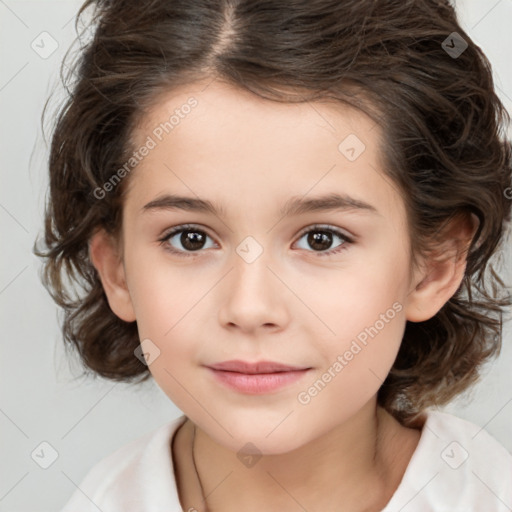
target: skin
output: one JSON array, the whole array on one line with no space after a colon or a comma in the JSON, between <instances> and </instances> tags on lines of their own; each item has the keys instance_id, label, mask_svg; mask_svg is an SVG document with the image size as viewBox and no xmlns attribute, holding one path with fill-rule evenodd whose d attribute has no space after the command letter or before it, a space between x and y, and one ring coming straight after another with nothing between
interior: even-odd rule
<instances>
[{"instance_id":1,"label":"skin","mask_svg":"<svg viewBox=\"0 0 512 512\"><path fill-rule=\"evenodd\" d=\"M412 267L406 210L398 188L383 173L380 158L381 127L358 110L327 102L288 104L269 102L216 80L183 87L163 95L145 115L132 136L140 147L154 129L193 95L199 104L162 138L129 176L121 239L114 242L100 229L90 241L90 257L99 273L112 310L124 321L137 321L141 341L147 338L161 352L148 367L156 382L189 419L176 434L172 448L182 508L205 510L191 460L192 425L196 425L195 460L210 511L334 510L381 510L398 486L421 435L419 430L403 427L376 404L376 394L395 360L407 321L422 321L434 316L459 287L466 264L458 249L472 232L459 225L443 246L444 259L422 259L417 267ZM268 360L311 368L304 378L277 391L261 395L249 395L229 389L217 382L203 365L233 359L252 361ZM365 328L373 325L396 303L400 309L307 405L296 398L325 373ZM346 194L372 205L377 212L355 209L312 212L282 217L278 210L293 196L310 198L333 192ZM199 197L223 205L224 215L166 208L144 211L143 206L165 193ZM166 246L185 253L179 234L163 243L158 240L171 228L188 222L207 235L202 248L188 258L167 251ZM352 239L351 244L333 234L332 242L315 249L301 231L315 223L335 229ZM350 162L337 147L349 134L355 134L367 147L358 158ZM250 235L264 251L249 264L236 249ZM241 463L236 453L250 441L262 456L252 468ZM342 252L319 256L344 244Z\"/></svg>"}]
</instances>

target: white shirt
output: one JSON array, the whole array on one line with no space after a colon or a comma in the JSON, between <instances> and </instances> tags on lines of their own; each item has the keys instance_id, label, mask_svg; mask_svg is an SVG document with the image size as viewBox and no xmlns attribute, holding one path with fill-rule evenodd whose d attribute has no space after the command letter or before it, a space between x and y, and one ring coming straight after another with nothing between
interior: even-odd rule
<instances>
[{"instance_id":1,"label":"white shirt","mask_svg":"<svg viewBox=\"0 0 512 512\"><path fill-rule=\"evenodd\" d=\"M512 454L484 430L474 424L447 413L431 410L427 415L420 439L398 488L382 512L510 512L512 508ZM171 449L171 438L187 417L183 415L125 445L101 460L87 474L61 512L181 512L175 478Z\"/></svg>"}]
</instances>

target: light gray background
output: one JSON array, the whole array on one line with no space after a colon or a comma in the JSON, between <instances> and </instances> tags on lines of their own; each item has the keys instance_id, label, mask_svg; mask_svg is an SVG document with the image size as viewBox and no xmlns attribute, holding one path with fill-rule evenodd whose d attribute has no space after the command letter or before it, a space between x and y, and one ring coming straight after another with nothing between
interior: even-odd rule
<instances>
[{"instance_id":1,"label":"light gray background","mask_svg":"<svg viewBox=\"0 0 512 512\"><path fill-rule=\"evenodd\" d=\"M62 506L91 467L118 447L182 414L152 381L138 388L103 380L82 380L73 378L80 373L78 365L65 359L57 318L57 310L38 278L39 261L30 253L33 241L42 228L42 216L46 179L47 148L41 136L40 117L45 100L58 83L58 66L75 35L73 18L81 2L73 1L28 1L0 0L0 167L1 179L0 200L1 258L0 273L1 367L0 425L1 431L0 511L55 511ZM469 393L446 409L484 427L512 452L512 331L508 324L502 357L488 367L480 384ZM462 24L476 43L482 47L492 62L499 94L512 113L512 66L510 61L512 0L465 0L458 3ZM30 455L44 440L58 451L58 459L47 469L41 469ZM43 59L31 46L32 40L38 42L43 52L40 33L47 31L58 43L57 51ZM45 45L46 52L51 48L47 39ZM508 269L512 267L508 250Z\"/></svg>"}]
</instances>

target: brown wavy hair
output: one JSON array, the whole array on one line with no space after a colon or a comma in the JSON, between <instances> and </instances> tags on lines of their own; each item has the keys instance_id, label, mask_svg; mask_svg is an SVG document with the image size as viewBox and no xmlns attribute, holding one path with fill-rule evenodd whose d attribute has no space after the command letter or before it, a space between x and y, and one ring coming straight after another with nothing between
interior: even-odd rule
<instances>
[{"instance_id":1,"label":"brown wavy hair","mask_svg":"<svg viewBox=\"0 0 512 512\"><path fill-rule=\"evenodd\" d=\"M404 424L412 424L427 406L443 405L477 381L483 363L500 352L504 314L512 300L496 269L511 219L512 145L506 138L505 125L511 120L494 89L492 67L482 51L458 24L455 8L447 0L86 0L76 16L75 28L86 12L92 14L86 29L77 39L83 43L72 67L62 62L61 77L70 95L59 108L49 149L49 194L45 213L44 250L34 244L34 252L45 260L40 279L64 312L62 327L65 344L78 352L86 372L110 379L134 383L150 378L149 368L133 355L140 342L136 322L123 322L111 311L98 275L88 256L88 241L99 227L118 237L121 225L123 199L129 177L99 200L93 192L111 179L135 149L130 137L134 126L163 93L204 78L222 80L274 102L301 102L328 99L358 107L382 126L385 139L382 148L385 171L400 191L407 207L413 261L417 255L428 253L442 237L445 226L454 219L474 213L480 224L467 252L467 266L460 288L432 319L407 325L395 364L378 392L378 402ZM80 37L88 30L90 36L85 44ZM463 50L458 56L449 50Z\"/></svg>"}]
</instances>

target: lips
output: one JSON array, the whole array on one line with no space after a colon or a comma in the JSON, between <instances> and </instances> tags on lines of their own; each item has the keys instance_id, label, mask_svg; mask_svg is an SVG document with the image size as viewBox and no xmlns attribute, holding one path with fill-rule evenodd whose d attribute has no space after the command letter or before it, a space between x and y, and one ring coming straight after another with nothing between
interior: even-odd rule
<instances>
[{"instance_id":1,"label":"lips","mask_svg":"<svg viewBox=\"0 0 512 512\"><path fill-rule=\"evenodd\" d=\"M293 366L271 361L263 361L252 363L239 360L231 360L209 365L207 367L217 370L228 371L249 374L263 374L304 370L309 369L309 367L299 366Z\"/></svg>"},{"instance_id":2,"label":"lips","mask_svg":"<svg viewBox=\"0 0 512 512\"><path fill-rule=\"evenodd\" d=\"M271 361L262 361L254 363L236 360L222 362L207 366L215 380L224 386L239 393L254 395L259 395L279 392L304 378L311 368L307 367L293 366Z\"/></svg>"}]
</instances>

